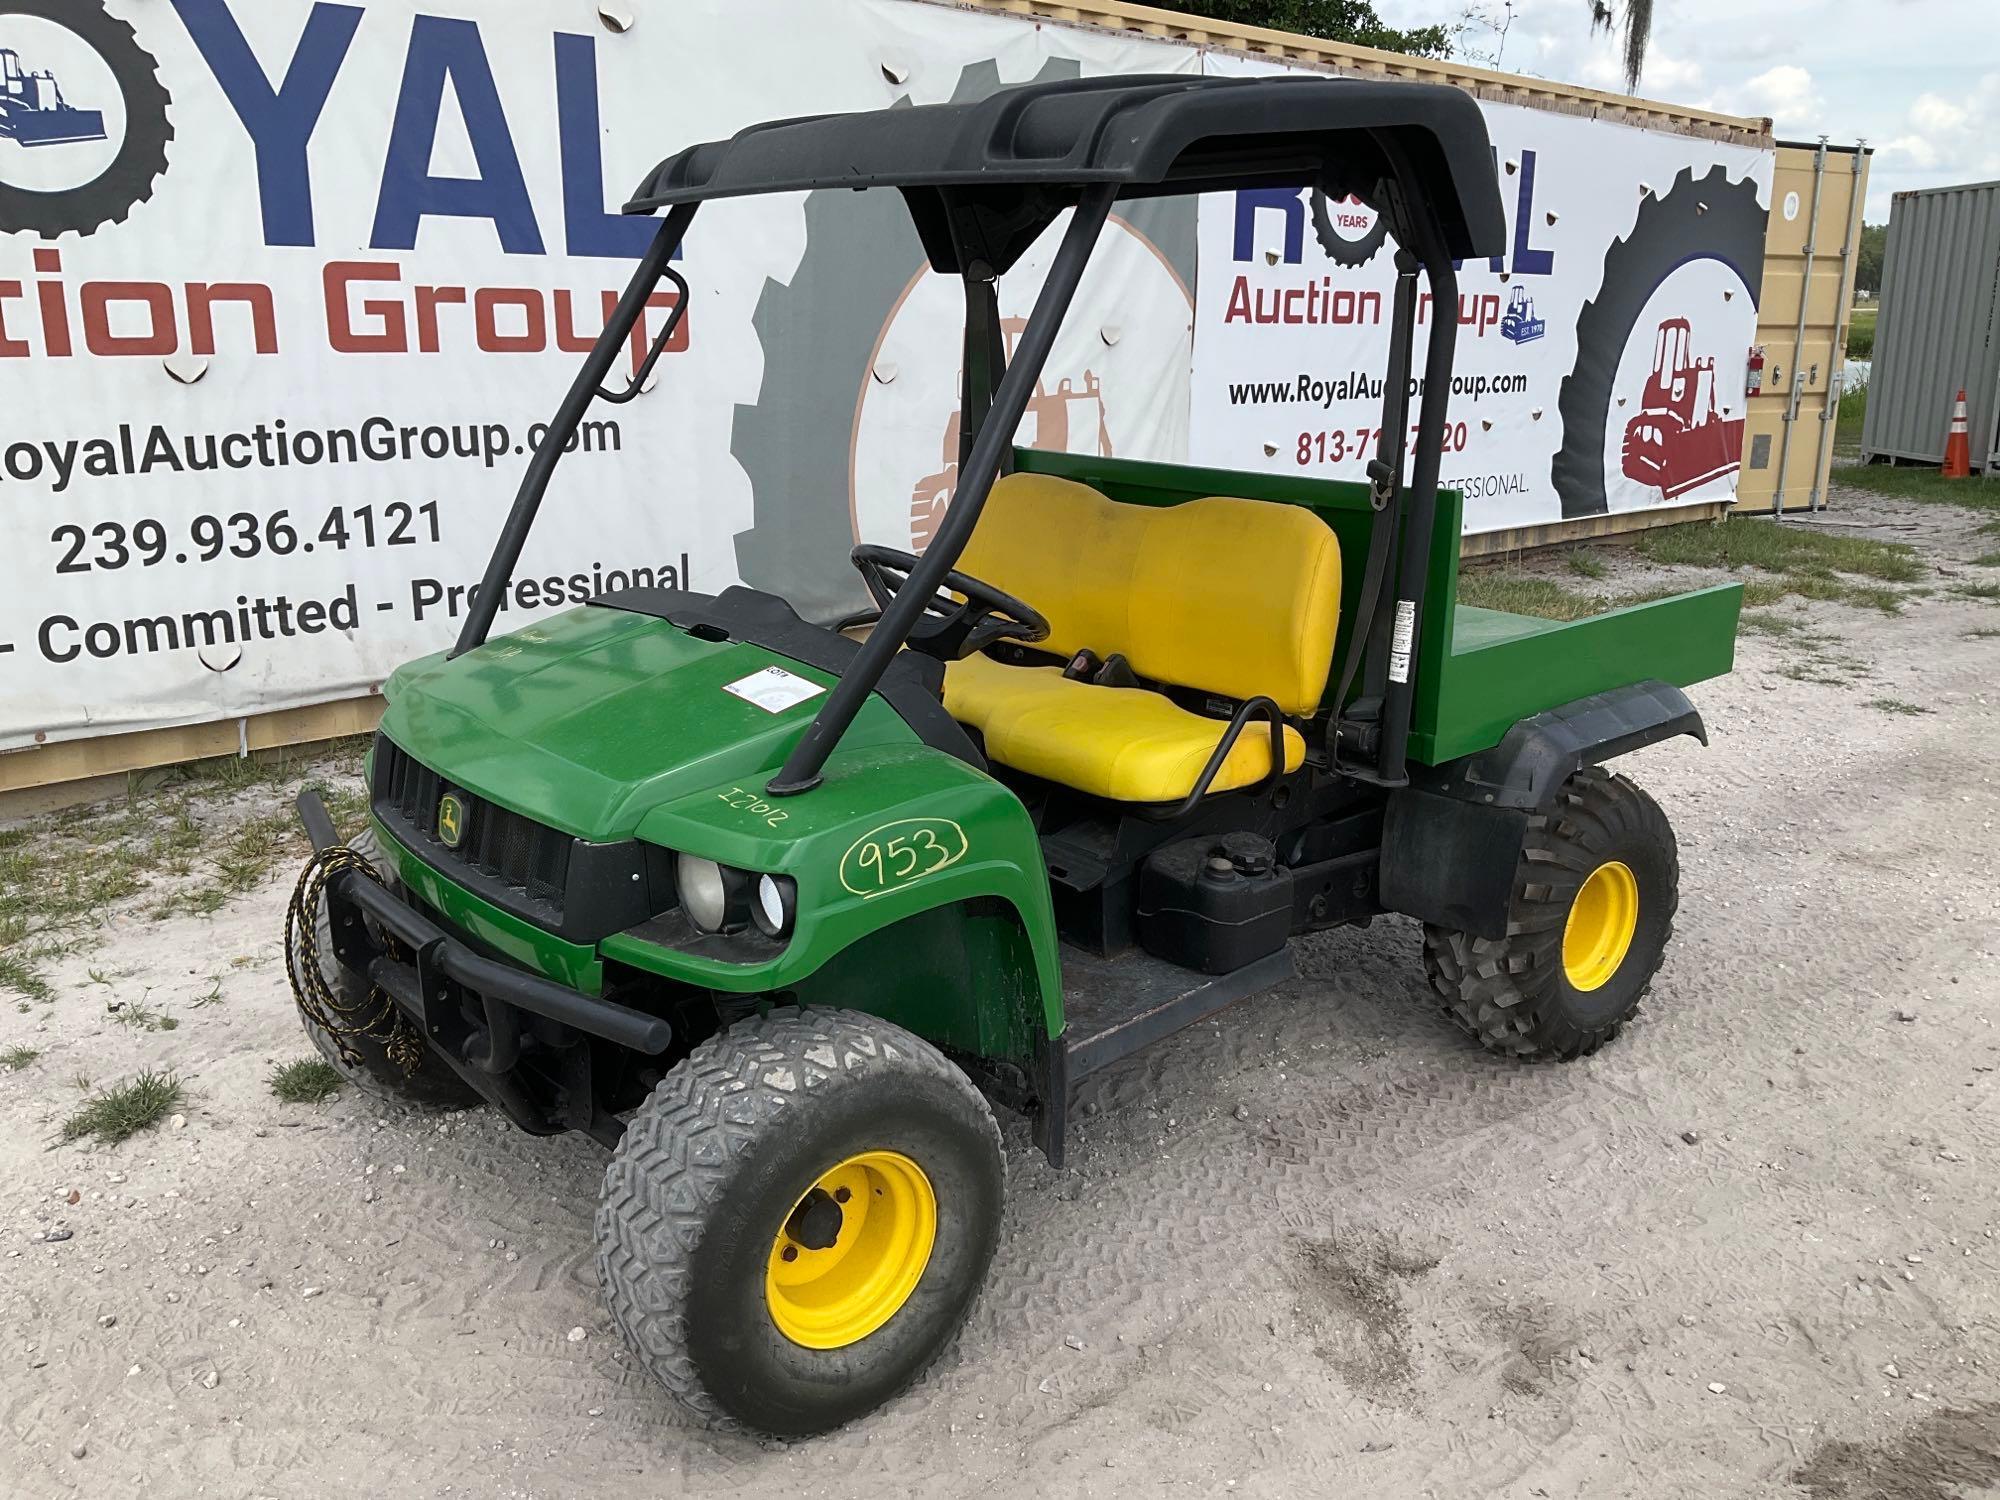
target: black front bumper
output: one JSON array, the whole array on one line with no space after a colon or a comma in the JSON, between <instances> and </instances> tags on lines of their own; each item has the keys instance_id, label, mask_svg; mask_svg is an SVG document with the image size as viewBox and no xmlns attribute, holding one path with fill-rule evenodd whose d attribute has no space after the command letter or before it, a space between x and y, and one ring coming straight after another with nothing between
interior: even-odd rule
<instances>
[{"instance_id":1,"label":"black front bumper","mask_svg":"<svg viewBox=\"0 0 2000 1500\"><path fill-rule=\"evenodd\" d=\"M350 868L330 876L325 887L336 961L370 979L409 1017L433 1052L527 1128L536 1128L520 1111L527 1102L508 1083L526 1045L571 1051L583 1034L650 1057L667 1052L674 1034L667 1020L568 987L479 954L386 887ZM319 796L308 788L296 802L302 824L316 852L341 842ZM588 1100L571 1100L564 1119L544 1126L596 1131ZM383 934L393 938L401 951L392 951Z\"/></svg>"}]
</instances>

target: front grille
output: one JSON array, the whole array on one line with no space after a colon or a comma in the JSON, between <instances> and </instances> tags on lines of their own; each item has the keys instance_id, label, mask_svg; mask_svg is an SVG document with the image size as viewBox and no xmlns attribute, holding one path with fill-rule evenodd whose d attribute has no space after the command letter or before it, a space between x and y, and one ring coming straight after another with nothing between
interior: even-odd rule
<instances>
[{"instance_id":1,"label":"front grille","mask_svg":"<svg viewBox=\"0 0 2000 1500\"><path fill-rule=\"evenodd\" d=\"M426 862L448 871L454 864L479 877L466 883L491 895L497 886L516 899L497 903L512 908L523 902L537 909L537 915L561 925L575 838L460 789L379 734L375 746L373 800L376 812ZM457 847L448 847L438 836L439 803L447 792L454 793L464 809L464 821Z\"/></svg>"}]
</instances>

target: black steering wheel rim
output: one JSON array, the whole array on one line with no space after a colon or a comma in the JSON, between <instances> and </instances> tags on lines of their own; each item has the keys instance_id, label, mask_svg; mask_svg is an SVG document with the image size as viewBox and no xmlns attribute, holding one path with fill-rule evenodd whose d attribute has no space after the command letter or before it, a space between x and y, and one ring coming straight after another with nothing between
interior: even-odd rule
<instances>
[{"instance_id":1,"label":"black steering wheel rim","mask_svg":"<svg viewBox=\"0 0 2000 1500\"><path fill-rule=\"evenodd\" d=\"M954 570L947 572L909 637L910 648L947 662L972 655L1003 639L1030 645L1047 639L1052 629L1046 617L1020 599L976 577ZM916 553L884 545L863 543L855 547L850 556L879 608L886 611L920 561Z\"/></svg>"}]
</instances>

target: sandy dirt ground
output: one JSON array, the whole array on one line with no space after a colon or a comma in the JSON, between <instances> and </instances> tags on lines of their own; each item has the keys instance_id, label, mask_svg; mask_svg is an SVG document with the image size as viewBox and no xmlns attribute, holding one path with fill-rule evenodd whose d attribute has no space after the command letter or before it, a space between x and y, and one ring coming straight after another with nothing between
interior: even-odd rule
<instances>
[{"instance_id":1,"label":"sandy dirt ground","mask_svg":"<svg viewBox=\"0 0 2000 1500\"><path fill-rule=\"evenodd\" d=\"M1675 821L1685 877L1677 939L1638 1023L1595 1059L1527 1067L1482 1055L1428 1003L1413 925L1396 918L1302 943L1299 979L1102 1076L1080 1102L1071 1171L1052 1173L1009 1121L1010 1210L992 1279L959 1343L903 1398L830 1438L787 1445L687 1426L631 1364L599 1305L589 1229L605 1154L586 1140L531 1140L489 1115L402 1115L348 1094L317 1106L281 1105L266 1086L273 1064L304 1055L279 956L286 874L205 916L150 920L137 897L107 914L90 947L52 966L53 1001L0 1008L0 1043L41 1052L0 1087L0 1494L277 1496L952 1495L1796 1496L1819 1500L1963 1500L2000 1490L2000 636L2000 607L1950 592L1984 542L1957 513L1846 496L1839 519L1919 546L1937 576L1894 617L1836 604L1778 606L1829 641L1811 669L1792 639L1746 636L1734 676L1696 690L1715 743L1655 746L1625 764ZM163 1065L185 1080L184 1119L109 1148L57 1144L82 1074L100 1084ZM113 995L175 1015L171 1032L116 1024ZM1652 576L1626 556L1614 582Z\"/></svg>"}]
</instances>

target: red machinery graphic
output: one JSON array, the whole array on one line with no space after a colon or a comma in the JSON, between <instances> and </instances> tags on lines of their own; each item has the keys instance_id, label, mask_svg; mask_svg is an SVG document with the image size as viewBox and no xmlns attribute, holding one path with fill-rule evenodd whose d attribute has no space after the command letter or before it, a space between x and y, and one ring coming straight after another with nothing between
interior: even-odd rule
<instances>
[{"instance_id":1,"label":"red machinery graphic","mask_svg":"<svg viewBox=\"0 0 2000 1500\"><path fill-rule=\"evenodd\" d=\"M1097 454L1101 457L1115 457L1109 433L1099 377L1088 369L1083 373L1083 390L1077 390L1072 380L1064 378L1053 393L1040 381L1027 409L1034 422L1033 447L1052 452L1068 451L1071 426L1071 402L1094 403L1097 421ZM944 434L942 469L918 481L912 492L910 549L920 553L926 548L951 501L957 481L961 428L960 414L954 410ZM1026 322L1025 318L1004 318L1001 324L1010 361Z\"/></svg>"},{"instance_id":2,"label":"red machinery graphic","mask_svg":"<svg viewBox=\"0 0 2000 1500\"><path fill-rule=\"evenodd\" d=\"M1691 332L1688 320L1674 317L1658 324L1652 369L1644 390L1640 412L1626 426L1622 450L1622 471L1628 479L1660 489L1669 500L1736 470L1740 464L1744 425L1742 417L1729 418L1717 412L1714 358L1696 359L1690 352Z\"/></svg>"},{"instance_id":3,"label":"red machinery graphic","mask_svg":"<svg viewBox=\"0 0 2000 1500\"><path fill-rule=\"evenodd\" d=\"M106 136L102 111L77 109L68 104L51 71L29 71L15 50L0 47L0 139L11 139L25 147L105 140Z\"/></svg>"}]
</instances>

